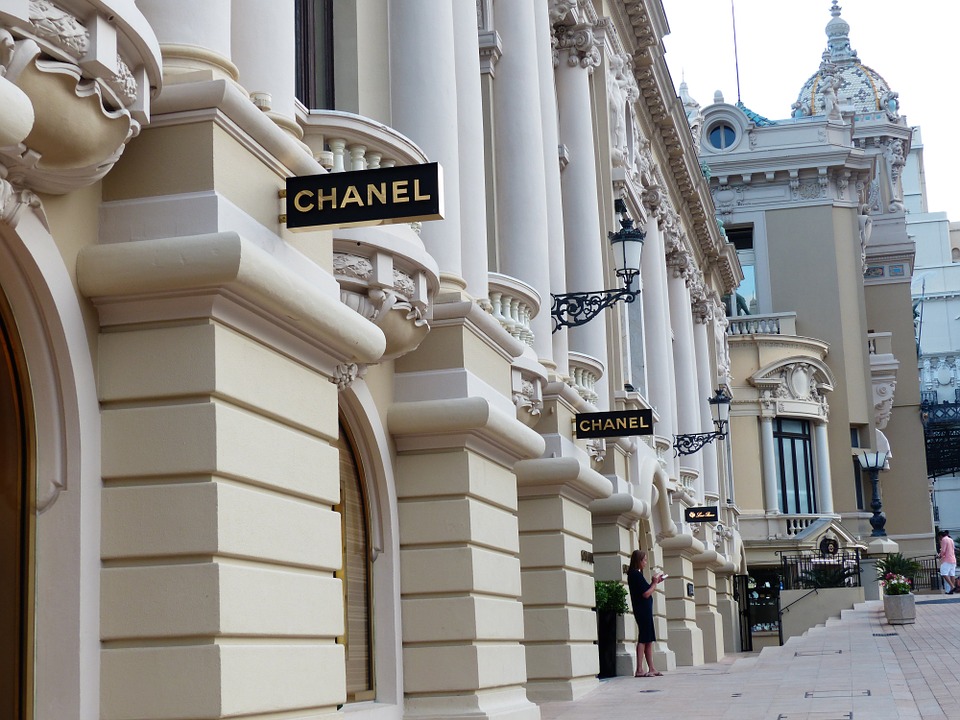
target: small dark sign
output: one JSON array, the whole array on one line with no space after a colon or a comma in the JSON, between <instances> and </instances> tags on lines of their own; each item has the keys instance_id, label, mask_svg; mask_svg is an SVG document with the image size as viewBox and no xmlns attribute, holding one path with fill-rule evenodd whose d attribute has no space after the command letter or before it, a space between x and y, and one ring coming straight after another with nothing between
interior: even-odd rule
<instances>
[{"instance_id":1,"label":"small dark sign","mask_svg":"<svg viewBox=\"0 0 960 720\"><path fill-rule=\"evenodd\" d=\"M718 506L703 506L699 507L685 508L685 519L687 523L698 522L717 522L719 518Z\"/></svg>"},{"instance_id":2,"label":"small dark sign","mask_svg":"<svg viewBox=\"0 0 960 720\"><path fill-rule=\"evenodd\" d=\"M576 437L580 439L591 438L632 436L653 434L653 415L652 410L646 409L607 412L597 413L583 413L575 415L575 423Z\"/></svg>"},{"instance_id":3,"label":"small dark sign","mask_svg":"<svg viewBox=\"0 0 960 720\"><path fill-rule=\"evenodd\" d=\"M442 171L438 162L376 169L286 178L286 222L289 230L313 229L326 226L338 227L424 220L443 219L442 186Z\"/></svg>"}]
</instances>

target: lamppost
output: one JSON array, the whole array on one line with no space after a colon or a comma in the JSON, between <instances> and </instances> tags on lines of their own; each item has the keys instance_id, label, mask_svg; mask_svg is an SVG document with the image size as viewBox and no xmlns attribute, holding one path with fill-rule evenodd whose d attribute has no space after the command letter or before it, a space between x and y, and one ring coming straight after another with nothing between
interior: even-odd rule
<instances>
[{"instance_id":1,"label":"lamppost","mask_svg":"<svg viewBox=\"0 0 960 720\"><path fill-rule=\"evenodd\" d=\"M551 315L554 323L553 333L564 327L577 327L590 321L604 309L621 300L628 303L634 302L640 293L640 289L632 290L632 285L640 270L640 257L645 235L643 231L633 227L633 219L628 216L625 202L618 198L615 202L615 210L621 226L619 231L607 233L613 250L614 262L617 276L622 279L625 287L592 292L576 292L552 295Z\"/></svg>"},{"instance_id":2,"label":"lamppost","mask_svg":"<svg viewBox=\"0 0 960 720\"><path fill-rule=\"evenodd\" d=\"M716 431L704 433L678 434L674 436L674 446L675 456L680 456L693 454L715 440L725 438L727 434L726 429L728 424L730 403L732 398L727 394L724 388L718 388L714 396L708 399Z\"/></svg>"},{"instance_id":3,"label":"lamppost","mask_svg":"<svg viewBox=\"0 0 960 720\"><path fill-rule=\"evenodd\" d=\"M872 497L870 505L873 512L870 522L873 529L870 537L886 537L885 526L886 519L882 510L879 488L879 472L885 469L888 453L881 451L864 451L857 458L862 469L869 473L872 489Z\"/></svg>"}]
</instances>

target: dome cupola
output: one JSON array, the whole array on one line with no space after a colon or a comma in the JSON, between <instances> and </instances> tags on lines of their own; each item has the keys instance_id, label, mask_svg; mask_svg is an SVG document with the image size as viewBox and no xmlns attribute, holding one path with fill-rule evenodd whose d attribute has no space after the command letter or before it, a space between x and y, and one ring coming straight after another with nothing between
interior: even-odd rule
<instances>
[{"instance_id":1,"label":"dome cupola","mask_svg":"<svg viewBox=\"0 0 960 720\"><path fill-rule=\"evenodd\" d=\"M836 0L832 0L831 18L826 27L828 41L819 69L804 84L793 107L793 116L826 115L840 119L839 108L852 108L857 115L868 113L885 112L892 121L899 117L898 93L894 93L881 75L861 62L850 42L850 25L841 16L841 8Z\"/></svg>"}]
</instances>

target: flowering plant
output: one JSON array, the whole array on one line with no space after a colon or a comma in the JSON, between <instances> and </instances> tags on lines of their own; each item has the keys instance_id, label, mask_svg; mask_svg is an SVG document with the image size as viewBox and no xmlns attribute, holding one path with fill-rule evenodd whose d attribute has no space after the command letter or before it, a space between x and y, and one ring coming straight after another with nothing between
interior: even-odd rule
<instances>
[{"instance_id":1,"label":"flowering plant","mask_svg":"<svg viewBox=\"0 0 960 720\"><path fill-rule=\"evenodd\" d=\"M887 573L879 582L880 587L882 588L885 595L905 595L910 593L912 589L912 580L902 575L891 573Z\"/></svg>"}]
</instances>

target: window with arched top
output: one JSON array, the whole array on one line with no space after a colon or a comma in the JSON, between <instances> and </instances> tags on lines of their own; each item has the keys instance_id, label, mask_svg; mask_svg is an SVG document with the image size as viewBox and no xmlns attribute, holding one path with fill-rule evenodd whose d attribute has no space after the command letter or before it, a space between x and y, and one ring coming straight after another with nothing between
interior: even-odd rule
<instances>
[{"instance_id":1,"label":"window with arched top","mask_svg":"<svg viewBox=\"0 0 960 720\"><path fill-rule=\"evenodd\" d=\"M347 701L352 702L374 699L374 689L372 606L372 574L369 509L362 470L354 444L345 426L341 422L338 442L341 500L335 508L340 514L342 530L342 566L338 574L342 582L344 610L344 635L337 639L345 647Z\"/></svg>"},{"instance_id":2,"label":"window with arched top","mask_svg":"<svg viewBox=\"0 0 960 720\"><path fill-rule=\"evenodd\" d=\"M27 716L27 666L29 631L27 593L28 540L27 501L28 444L22 373L18 365L13 324L0 292L0 718L15 720Z\"/></svg>"}]
</instances>

